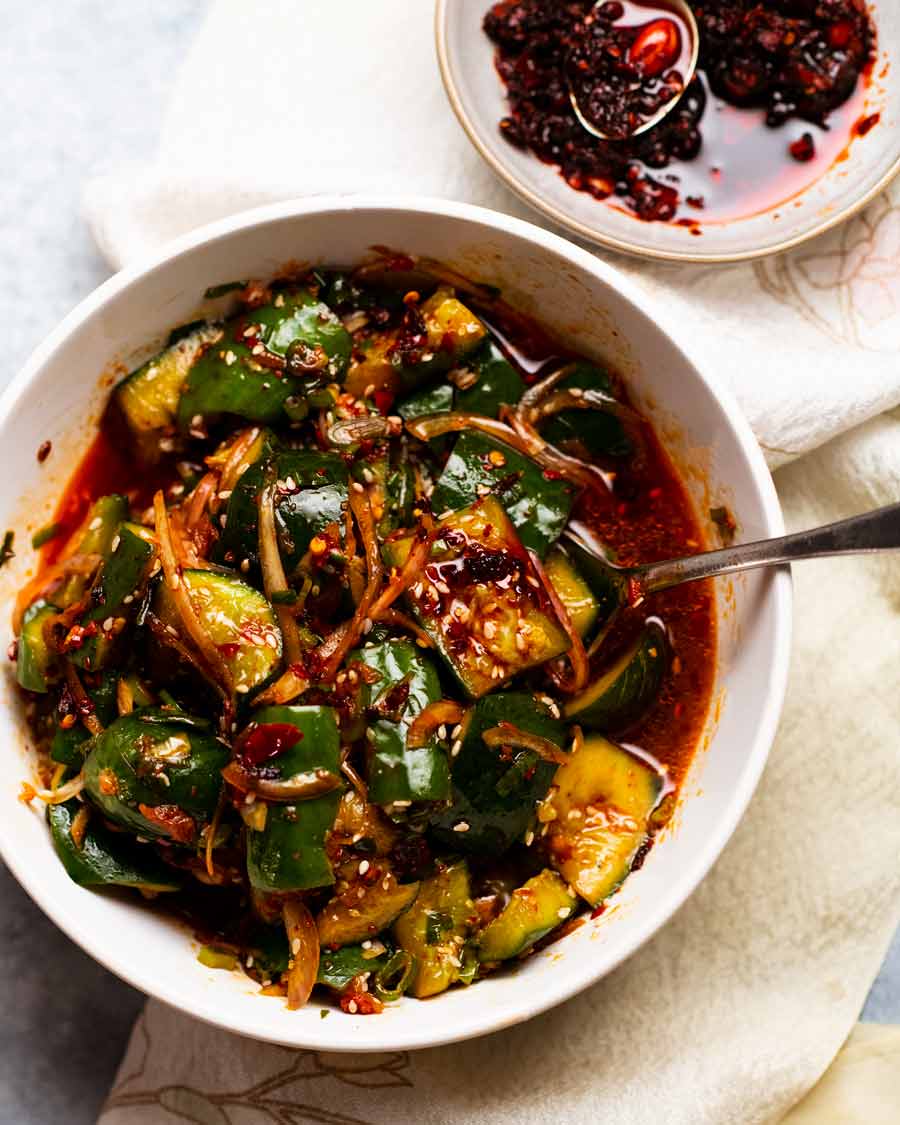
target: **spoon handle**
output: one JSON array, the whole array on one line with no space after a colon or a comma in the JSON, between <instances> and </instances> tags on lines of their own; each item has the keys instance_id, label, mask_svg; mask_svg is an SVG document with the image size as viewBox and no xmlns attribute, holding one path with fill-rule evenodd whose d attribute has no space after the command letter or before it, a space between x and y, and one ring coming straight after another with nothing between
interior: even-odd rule
<instances>
[{"instance_id":1,"label":"spoon handle","mask_svg":"<svg viewBox=\"0 0 900 1125\"><path fill-rule=\"evenodd\" d=\"M896 549L900 548L900 503L820 527L773 539L752 542L684 558L665 561L634 568L633 573L647 592L665 589L682 583L769 565L788 563L804 559Z\"/></svg>"}]
</instances>

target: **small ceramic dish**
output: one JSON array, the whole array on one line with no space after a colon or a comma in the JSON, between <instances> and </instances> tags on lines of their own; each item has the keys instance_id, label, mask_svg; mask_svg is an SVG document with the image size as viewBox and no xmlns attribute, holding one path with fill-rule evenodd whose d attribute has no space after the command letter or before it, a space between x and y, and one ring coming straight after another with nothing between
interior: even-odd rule
<instances>
[{"instance_id":1,"label":"small ceramic dish","mask_svg":"<svg viewBox=\"0 0 900 1125\"><path fill-rule=\"evenodd\" d=\"M877 127L851 141L847 150L819 180L793 197L747 218L702 223L698 232L672 223L640 221L626 212L569 187L555 168L509 143L501 134L497 123L508 113L505 90L494 66L494 48L481 27L492 0L436 0L436 45L443 81L452 106L471 142L503 182L527 203L573 234L594 243L646 258L711 263L735 262L784 251L822 233L855 213L878 194L900 170L900 70L891 62L900 56L900 6L887 0L870 4L878 35L878 55L860 115L880 115Z\"/></svg>"},{"instance_id":2,"label":"small ceramic dish","mask_svg":"<svg viewBox=\"0 0 900 1125\"><path fill-rule=\"evenodd\" d=\"M464 275L499 287L511 305L577 343L580 353L620 370L640 410L654 422L681 474L699 514L725 503L745 540L779 535L784 530L775 488L748 424L725 390L699 372L679 343L660 327L651 299L599 258L536 226L477 207L420 198L360 198L351 196L287 202L237 215L190 234L112 278L74 310L37 350L0 399L0 438L6 457L0 483L0 529L16 528L16 555L0 573L0 598L6 614L37 559L27 537L48 520L63 487L90 441L112 381L154 352L172 327L222 309L202 296L208 286L237 277L269 278L290 262L313 264L359 264L379 244L441 261ZM0 682L0 854L13 873L44 911L93 957L134 986L200 1019L256 1039L323 1050L374 1051L429 1047L494 1031L529 1018L592 984L622 961L658 930L703 879L734 832L760 778L779 719L787 677L791 624L790 576L786 571L767 571L717 583L719 635L713 713L682 789L676 817L604 912L509 972L493 975L470 989L453 989L426 1003L406 998L376 1016L335 1014L322 1021L319 1003L291 1012L281 1000L259 996L259 986L242 973L211 970L197 961L198 944L188 929L129 895L85 889L71 881L54 851L44 816L18 800L21 782L32 775L22 703L9 665ZM35 451L50 440L53 454L40 464Z\"/></svg>"}]
</instances>

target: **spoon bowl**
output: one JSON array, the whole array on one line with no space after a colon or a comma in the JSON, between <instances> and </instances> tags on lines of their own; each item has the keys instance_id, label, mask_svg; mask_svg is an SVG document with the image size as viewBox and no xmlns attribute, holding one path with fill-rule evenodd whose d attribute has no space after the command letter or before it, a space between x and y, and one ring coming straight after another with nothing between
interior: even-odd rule
<instances>
[{"instance_id":1,"label":"spoon bowl","mask_svg":"<svg viewBox=\"0 0 900 1125\"><path fill-rule=\"evenodd\" d=\"M569 96L573 111L584 129L598 139L606 141L622 141L644 133L656 125L675 108L689 86L697 67L699 52L699 31L694 14L687 0L654 0L653 8L658 11L667 10L680 19L687 30L690 44L689 58L684 70L681 90L662 104L656 112L642 121L640 125L625 136L614 136L600 128L585 111L569 77ZM654 23L662 23L665 17L660 17L647 24L648 29ZM594 10L603 6L606 0L597 0ZM621 26L635 26L629 23ZM643 5L633 4L638 7Z\"/></svg>"}]
</instances>

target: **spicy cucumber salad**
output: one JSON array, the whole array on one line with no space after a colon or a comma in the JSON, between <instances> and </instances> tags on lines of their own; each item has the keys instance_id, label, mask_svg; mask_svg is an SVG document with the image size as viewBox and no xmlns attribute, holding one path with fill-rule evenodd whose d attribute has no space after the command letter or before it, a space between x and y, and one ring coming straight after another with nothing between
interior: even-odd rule
<instances>
[{"instance_id":1,"label":"spicy cucumber salad","mask_svg":"<svg viewBox=\"0 0 900 1125\"><path fill-rule=\"evenodd\" d=\"M714 602L705 583L644 597L606 563L649 561L704 549L706 536L667 454L614 371L578 355L578 344L515 312L499 293L436 265L393 254L359 266L214 287L221 317L177 328L163 349L115 386L94 441L60 499L54 523L35 535L39 566L14 606L12 658L38 760L22 799L44 805L53 845L70 878L85 888L126 887L190 922L207 966L245 973L292 1008L330 997L350 1013L373 1014L404 995L422 999L504 969L597 914L642 859L670 815L708 711L715 653ZM590 527L590 544L570 529Z\"/></svg>"}]
</instances>

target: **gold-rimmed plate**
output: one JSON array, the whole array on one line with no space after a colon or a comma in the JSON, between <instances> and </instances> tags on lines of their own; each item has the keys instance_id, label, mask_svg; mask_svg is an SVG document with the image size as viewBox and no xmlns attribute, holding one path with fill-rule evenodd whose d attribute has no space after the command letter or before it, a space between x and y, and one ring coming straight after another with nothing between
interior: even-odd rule
<instances>
[{"instance_id":1,"label":"gold-rimmed plate","mask_svg":"<svg viewBox=\"0 0 900 1125\"><path fill-rule=\"evenodd\" d=\"M570 188L555 168L507 143L497 125L507 111L505 92L494 65L494 49L481 27L492 0L436 0L436 44L442 79L452 107L473 145L500 179L524 201L579 238L623 252L651 259L724 264L785 251L827 230L856 213L883 190L900 169L900 74L893 60L900 59L900 5L884 0L870 5L878 32L878 55L859 115L878 115L878 123L864 136L854 138L843 154L816 182L792 197L745 218L700 223L699 229L659 222L643 222L612 205Z\"/></svg>"}]
</instances>

